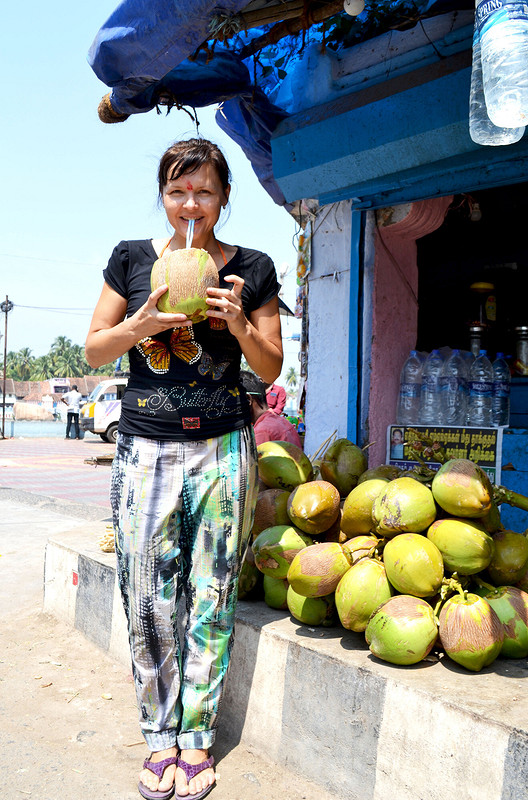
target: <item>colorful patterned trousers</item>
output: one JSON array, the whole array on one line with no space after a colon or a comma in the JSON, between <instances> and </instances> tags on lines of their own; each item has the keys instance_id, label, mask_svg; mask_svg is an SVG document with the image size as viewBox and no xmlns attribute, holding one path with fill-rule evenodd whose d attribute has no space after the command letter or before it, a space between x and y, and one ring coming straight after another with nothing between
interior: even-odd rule
<instances>
[{"instance_id":1,"label":"colorful patterned trousers","mask_svg":"<svg viewBox=\"0 0 528 800\"><path fill-rule=\"evenodd\" d=\"M128 623L132 662L142 732L152 752L177 745L182 749L208 749L214 741L217 716L232 648L238 577L251 527L258 484L255 443L251 427L218 437L194 442L166 442L119 434L113 466L111 492L119 581ZM180 642L177 610L182 591L185 595L186 617Z\"/></svg>"}]
</instances>

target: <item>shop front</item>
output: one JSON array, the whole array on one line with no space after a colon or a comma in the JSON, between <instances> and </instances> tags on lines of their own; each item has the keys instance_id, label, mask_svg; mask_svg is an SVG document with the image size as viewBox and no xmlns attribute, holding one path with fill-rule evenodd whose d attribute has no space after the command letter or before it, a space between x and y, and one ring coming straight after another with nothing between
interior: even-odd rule
<instances>
[{"instance_id":1,"label":"shop front","mask_svg":"<svg viewBox=\"0 0 528 800\"><path fill-rule=\"evenodd\" d=\"M489 432L469 427L460 432L461 439L473 438L472 453L479 451L502 484L524 494L528 488L528 383L517 358L528 321L528 269L525 230L528 138L508 147L480 147L472 143L467 129L473 12L461 12L436 19L426 41L413 32L389 34L354 47L353 71L344 78L345 57L337 65L342 83L333 84L326 103L300 111L280 125L271 140L275 175L288 201L316 197L320 207L310 221L312 260L307 289L309 314L305 449L310 453L333 431L368 446L371 467L390 459L388 428L395 424L400 370L411 348L427 352L435 348L487 349L492 357L503 351L513 368L510 427ZM503 512L503 524L517 531L526 529L526 513L509 508ZM360 76L375 73L375 60L385 66L376 83L367 86ZM310 79L318 84L317 67ZM356 90L343 92L346 82Z\"/></svg>"}]
</instances>

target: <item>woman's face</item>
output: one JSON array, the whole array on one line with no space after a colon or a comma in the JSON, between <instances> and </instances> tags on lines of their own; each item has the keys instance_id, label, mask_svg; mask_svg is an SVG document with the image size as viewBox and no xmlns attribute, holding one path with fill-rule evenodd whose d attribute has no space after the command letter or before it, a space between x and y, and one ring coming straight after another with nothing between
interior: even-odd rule
<instances>
[{"instance_id":1,"label":"woman's face","mask_svg":"<svg viewBox=\"0 0 528 800\"><path fill-rule=\"evenodd\" d=\"M176 238L185 246L187 231L189 220L194 220L194 234L192 246L197 247L205 247L213 236L213 230L220 214L221 208L227 203L230 189L224 190L215 167L207 163L192 173L186 173L175 179L168 181L163 191L163 202L167 217L174 229Z\"/></svg>"}]
</instances>

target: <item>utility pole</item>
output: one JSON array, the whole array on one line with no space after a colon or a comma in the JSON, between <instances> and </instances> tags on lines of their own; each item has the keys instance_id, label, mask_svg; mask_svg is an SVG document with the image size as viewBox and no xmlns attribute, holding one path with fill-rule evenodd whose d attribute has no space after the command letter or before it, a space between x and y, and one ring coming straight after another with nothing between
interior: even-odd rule
<instances>
[{"instance_id":1,"label":"utility pole","mask_svg":"<svg viewBox=\"0 0 528 800\"><path fill-rule=\"evenodd\" d=\"M0 311L5 314L4 345L3 379L2 416L2 439L5 439L5 421L6 399L6 381L7 359L7 339L8 317L8 313L13 309L13 303L9 301L8 295L7 294L5 302L0 303Z\"/></svg>"}]
</instances>

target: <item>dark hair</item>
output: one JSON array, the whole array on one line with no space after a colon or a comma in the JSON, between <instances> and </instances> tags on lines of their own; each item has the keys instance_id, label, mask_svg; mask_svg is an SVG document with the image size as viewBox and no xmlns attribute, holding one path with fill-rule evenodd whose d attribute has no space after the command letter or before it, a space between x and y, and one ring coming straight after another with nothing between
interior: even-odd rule
<instances>
[{"instance_id":1,"label":"dark hair","mask_svg":"<svg viewBox=\"0 0 528 800\"><path fill-rule=\"evenodd\" d=\"M231 176L228 164L222 152L218 146L206 139L193 138L176 142L164 152L160 160L158 171L158 186L160 199L162 198L164 188L169 180L178 179L182 174L191 173L210 163L216 170L224 191L230 184Z\"/></svg>"},{"instance_id":2,"label":"dark hair","mask_svg":"<svg viewBox=\"0 0 528 800\"><path fill-rule=\"evenodd\" d=\"M75 384L72 385L72 390L77 390L77 385Z\"/></svg>"},{"instance_id":3,"label":"dark hair","mask_svg":"<svg viewBox=\"0 0 528 800\"><path fill-rule=\"evenodd\" d=\"M242 386L243 386L247 394L252 395L260 406L267 406L266 391L266 387L262 380L255 374L249 371L241 370L240 374Z\"/></svg>"}]
</instances>

